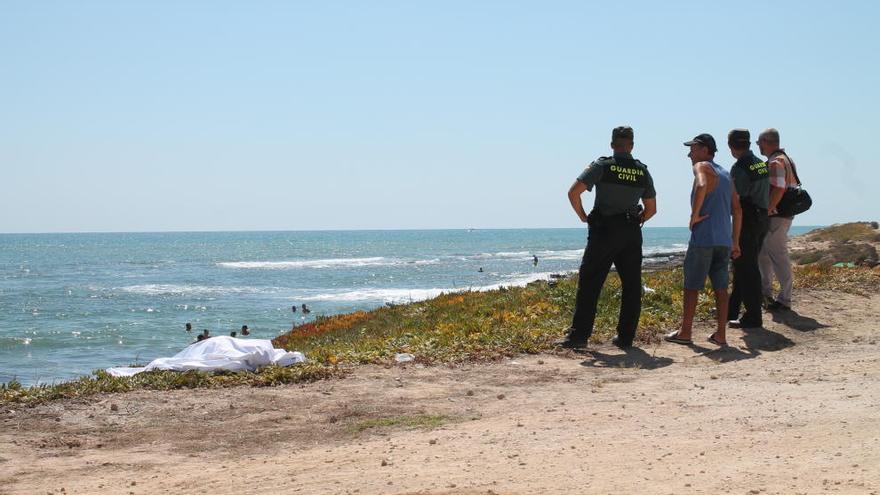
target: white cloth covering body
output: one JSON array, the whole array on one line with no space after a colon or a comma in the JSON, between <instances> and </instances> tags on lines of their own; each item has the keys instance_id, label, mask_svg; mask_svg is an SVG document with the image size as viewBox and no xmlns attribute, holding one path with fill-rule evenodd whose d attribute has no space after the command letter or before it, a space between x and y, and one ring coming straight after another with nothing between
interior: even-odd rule
<instances>
[{"instance_id":1,"label":"white cloth covering body","mask_svg":"<svg viewBox=\"0 0 880 495\"><path fill-rule=\"evenodd\" d=\"M270 365L287 366L306 361L302 352L289 352L282 349L275 349L270 340L258 339L242 339L226 336L210 337L192 344L172 357L154 359L145 367L114 367L106 370L111 376L131 376L145 371L158 370L189 371L187 370L216 371L224 370L233 371L253 371L260 367Z\"/></svg>"}]
</instances>

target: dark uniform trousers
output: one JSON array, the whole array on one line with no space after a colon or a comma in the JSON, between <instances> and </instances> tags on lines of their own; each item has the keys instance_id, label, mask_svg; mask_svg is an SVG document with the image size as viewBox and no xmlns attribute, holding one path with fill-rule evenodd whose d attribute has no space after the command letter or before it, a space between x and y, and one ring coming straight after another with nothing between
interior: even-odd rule
<instances>
[{"instance_id":1,"label":"dark uniform trousers","mask_svg":"<svg viewBox=\"0 0 880 495\"><path fill-rule=\"evenodd\" d=\"M579 340L587 340L592 334L599 295L613 262L616 268L622 284L622 297L617 330L620 341L624 344L631 344L635 337L641 308L641 293L642 235L640 227L614 217L606 217L605 225L599 226L590 226L588 230L588 241L580 267L575 308L569 338Z\"/></svg>"},{"instance_id":2,"label":"dark uniform trousers","mask_svg":"<svg viewBox=\"0 0 880 495\"><path fill-rule=\"evenodd\" d=\"M740 320L744 325L756 327L762 325L762 295L761 276L758 263L758 256L769 227L769 218L766 210L744 203L743 207L743 217L740 238L741 256L733 261L733 270L734 274L733 289L730 297L728 315L729 320ZM738 318L742 305L745 309L742 318Z\"/></svg>"}]
</instances>

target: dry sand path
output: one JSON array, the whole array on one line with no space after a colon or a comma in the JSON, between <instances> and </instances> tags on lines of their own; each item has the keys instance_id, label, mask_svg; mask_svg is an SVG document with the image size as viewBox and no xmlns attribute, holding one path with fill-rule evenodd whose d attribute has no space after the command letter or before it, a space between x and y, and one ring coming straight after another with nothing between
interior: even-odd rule
<instances>
[{"instance_id":1,"label":"dry sand path","mask_svg":"<svg viewBox=\"0 0 880 495\"><path fill-rule=\"evenodd\" d=\"M880 336L877 319L880 295L869 298L830 292L799 293L798 314L789 314L784 321L768 321L765 332L730 331L730 351L699 343L691 348L667 344L625 352L605 346L580 354L526 356L493 364L473 364L455 368L362 367L345 379L274 388L132 393L0 412L0 493L205 493L412 494L725 493L756 494L837 493L880 494ZM409 417L441 423L430 427L385 426L368 428L379 417L396 424ZM708 323L694 330L701 340L710 333Z\"/></svg>"}]
</instances>

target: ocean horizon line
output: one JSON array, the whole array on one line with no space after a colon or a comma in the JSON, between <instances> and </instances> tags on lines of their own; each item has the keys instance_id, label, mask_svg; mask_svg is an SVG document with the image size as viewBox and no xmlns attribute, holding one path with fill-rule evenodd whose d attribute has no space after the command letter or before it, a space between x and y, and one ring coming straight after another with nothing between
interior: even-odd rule
<instances>
[{"instance_id":1,"label":"ocean horizon line","mask_svg":"<svg viewBox=\"0 0 880 495\"><path fill-rule=\"evenodd\" d=\"M289 233L324 233L347 232L433 232L490 231L520 231L543 230L580 230L586 228L586 224L576 227L473 227L451 228L384 228L342 229L298 229L286 230L282 229L274 230L151 230L137 231L68 231L0 232L0 236L53 235L100 235L123 234L202 234ZM642 228L657 229L676 229L687 228L687 225L673 226L655 226L651 225ZM814 225L799 225L798 227L805 228L809 227L816 228L827 226L821 223Z\"/></svg>"}]
</instances>

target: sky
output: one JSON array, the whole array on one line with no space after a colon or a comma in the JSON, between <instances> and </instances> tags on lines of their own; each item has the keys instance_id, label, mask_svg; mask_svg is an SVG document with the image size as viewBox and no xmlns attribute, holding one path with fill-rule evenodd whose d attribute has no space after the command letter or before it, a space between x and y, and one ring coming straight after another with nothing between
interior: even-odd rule
<instances>
[{"instance_id":1,"label":"sky","mask_svg":"<svg viewBox=\"0 0 880 495\"><path fill-rule=\"evenodd\" d=\"M723 146L715 160L726 168L734 162L723 143L731 128L776 128L815 204L796 220L795 225L818 225L880 218L873 196L879 176L875 149L880 111L879 3L866 1L699 2L483 1L125 1L0 1L0 232L57 232L579 227L565 194L577 175L595 158L608 154L611 128L626 124L635 127L635 156L649 166L657 191L658 214L649 226L687 226L692 173L684 141L707 131Z\"/></svg>"}]
</instances>

